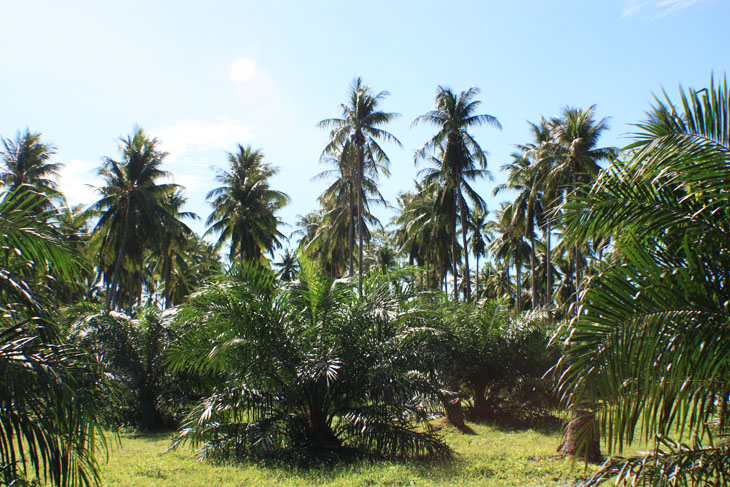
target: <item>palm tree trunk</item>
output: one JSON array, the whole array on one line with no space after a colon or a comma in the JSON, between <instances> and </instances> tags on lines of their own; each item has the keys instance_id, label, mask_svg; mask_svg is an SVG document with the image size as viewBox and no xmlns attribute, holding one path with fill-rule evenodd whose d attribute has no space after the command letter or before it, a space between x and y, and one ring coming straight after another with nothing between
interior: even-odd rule
<instances>
[{"instance_id":1,"label":"palm tree trunk","mask_svg":"<svg viewBox=\"0 0 730 487\"><path fill-rule=\"evenodd\" d=\"M552 272L551 249L551 226L548 218L546 229L546 254L545 258L546 262L546 290L545 303L548 305L552 305Z\"/></svg>"},{"instance_id":2,"label":"palm tree trunk","mask_svg":"<svg viewBox=\"0 0 730 487\"><path fill-rule=\"evenodd\" d=\"M531 253L530 257L531 275L531 305L533 310L537 309L538 305L537 300L537 292L535 280L535 243L534 226L530 226L530 233Z\"/></svg>"},{"instance_id":3,"label":"palm tree trunk","mask_svg":"<svg viewBox=\"0 0 730 487\"><path fill-rule=\"evenodd\" d=\"M467 244L467 225L466 206L462 195L459 188L457 188L458 194L458 198L461 216L462 235L462 239L464 256L465 270L463 279L465 284L464 291L464 300L469 303L470 300L471 289L470 284L470 274L468 254L469 254Z\"/></svg>"},{"instance_id":4,"label":"palm tree trunk","mask_svg":"<svg viewBox=\"0 0 730 487\"><path fill-rule=\"evenodd\" d=\"M457 256L456 233L456 220L454 214L454 220L452 236L452 262L453 284L454 300L458 302L458 287L457 282L458 276L457 265ZM454 211L455 214L455 208Z\"/></svg>"},{"instance_id":5,"label":"palm tree trunk","mask_svg":"<svg viewBox=\"0 0 730 487\"><path fill-rule=\"evenodd\" d=\"M511 299L512 290L511 292L511 279L509 270L510 264L508 258L505 262L505 275L507 286L507 293Z\"/></svg>"},{"instance_id":6,"label":"palm tree trunk","mask_svg":"<svg viewBox=\"0 0 730 487\"><path fill-rule=\"evenodd\" d=\"M120 277L122 264L127 243L130 231L133 226L134 213L133 210L128 213L127 223L115 266L111 284L110 291L107 295L105 306L108 310L116 305Z\"/></svg>"},{"instance_id":7,"label":"palm tree trunk","mask_svg":"<svg viewBox=\"0 0 730 487\"><path fill-rule=\"evenodd\" d=\"M522 273L521 271L522 263L519 259L515 259L515 272L517 281L516 284L516 289L515 291L517 294L515 301L517 312L520 313L522 312Z\"/></svg>"},{"instance_id":8,"label":"palm tree trunk","mask_svg":"<svg viewBox=\"0 0 730 487\"><path fill-rule=\"evenodd\" d=\"M349 234L348 238L349 268L349 275L351 278L354 274L354 235L355 213L355 201L354 182L350 177L349 187L350 185L349 204L350 205L349 212Z\"/></svg>"},{"instance_id":9,"label":"palm tree trunk","mask_svg":"<svg viewBox=\"0 0 730 487\"><path fill-rule=\"evenodd\" d=\"M124 237L123 242L120 248L117 259L115 265L114 272L109 290L107 294L105 306L108 311L115 303L117 293L117 289L119 281L121 270L122 261L124 256L124 249L126 245L126 232Z\"/></svg>"},{"instance_id":10,"label":"palm tree trunk","mask_svg":"<svg viewBox=\"0 0 730 487\"><path fill-rule=\"evenodd\" d=\"M479 288L480 290L479 283L479 253L475 253L476 263L476 282L475 287L476 285L475 294L475 300L479 300Z\"/></svg>"},{"instance_id":11,"label":"palm tree trunk","mask_svg":"<svg viewBox=\"0 0 730 487\"><path fill-rule=\"evenodd\" d=\"M171 302L170 288L171 282L172 260L169 254L166 259L166 267L164 277L164 295L165 309L169 309Z\"/></svg>"},{"instance_id":12,"label":"palm tree trunk","mask_svg":"<svg viewBox=\"0 0 730 487\"><path fill-rule=\"evenodd\" d=\"M359 246L358 251L358 257L359 275L358 286L359 294L362 298L363 266L363 224L362 215L363 197L362 184L363 180L364 152L364 148L360 145L358 151L357 185L358 187L358 242Z\"/></svg>"},{"instance_id":13,"label":"palm tree trunk","mask_svg":"<svg viewBox=\"0 0 730 487\"><path fill-rule=\"evenodd\" d=\"M578 308L579 294L579 287L580 281L579 272L580 266L579 262L580 256L580 252L577 243L574 248L574 261L575 259L574 268L575 272L574 273L575 298L576 309L575 310L577 315Z\"/></svg>"}]
</instances>

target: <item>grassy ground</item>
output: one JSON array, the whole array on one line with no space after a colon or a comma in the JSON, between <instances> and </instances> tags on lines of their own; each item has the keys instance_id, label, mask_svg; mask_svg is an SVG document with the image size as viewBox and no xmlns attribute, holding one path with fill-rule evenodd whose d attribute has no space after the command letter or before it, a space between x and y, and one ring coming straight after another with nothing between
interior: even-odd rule
<instances>
[{"instance_id":1,"label":"grassy ground","mask_svg":"<svg viewBox=\"0 0 730 487\"><path fill-rule=\"evenodd\" d=\"M585 479L594 468L589 466L587 473L583 463L563 459L556 456L555 450L559 442L559 434L534 431L508 431L488 426L472 425L476 435L465 435L448 426L442 430L448 443L456 453L456 460L445 463L424 463L362 462L305 470L285 466L273 467L250 463L235 465L216 465L195 460L193 452L188 448L162 454L169 443L169 435L140 436L122 435L121 447L116 444L111 451L108 463L103 468L103 486L141 487L152 486L212 486L231 487L279 485L284 486L326 486L330 487L375 486L574 486L577 480Z\"/></svg>"}]
</instances>

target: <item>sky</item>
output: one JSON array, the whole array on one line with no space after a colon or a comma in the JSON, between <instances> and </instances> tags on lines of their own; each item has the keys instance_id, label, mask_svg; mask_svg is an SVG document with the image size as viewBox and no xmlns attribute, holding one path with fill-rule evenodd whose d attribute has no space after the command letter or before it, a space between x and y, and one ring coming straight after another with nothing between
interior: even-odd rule
<instances>
[{"instance_id":1,"label":"sky","mask_svg":"<svg viewBox=\"0 0 730 487\"><path fill-rule=\"evenodd\" d=\"M477 128L472 133L486 151L495 182L483 181L475 185L493 211L506 196L492 197L492 188L506 178L499 168L509 161L515 145L531 141L527 122L560 115L565 106L585 108L595 104L598 118L611 117L601 146L627 146L633 124L643 120L655 94L660 97L663 89L676 100L679 85L701 89L709 84L711 74L722 78L730 65L730 0L602 0L422 1L373 0L365 3L342 1L154 1L0 0L0 137L12 138L26 127L57 147L56 161L64 164L59 183L71 204L90 204L98 199L98 171L104 157L119 158L118 143L138 126L157 138L167 154L165 166L175 182L186 188L187 208L202 217L190 225L201 234L210 209L204 197L215 185L215 167L226 168L227 153L240 144L261 148L266 160L280 169L271 186L290 195L291 201L279 216L291 226L282 230L290 234L298 217L318 207L317 198L328 182L311 179L326 168L318 162L329 133L316 125L322 119L337 117L354 78L360 76L375 92L389 91L380 109L402 115L386 127L404 146L383 145L391 160L391 178L380 180L381 193L393 204L398 192L412 189L420 167L414 164L413 154L435 131L431 126L410 127L414 118L433 108L436 88L441 84L458 92L473 86L480 88L481 112L497 117L504 129ZM393 212L382 208L377 213L386 224Z\"/></svg>"}]
</instances>

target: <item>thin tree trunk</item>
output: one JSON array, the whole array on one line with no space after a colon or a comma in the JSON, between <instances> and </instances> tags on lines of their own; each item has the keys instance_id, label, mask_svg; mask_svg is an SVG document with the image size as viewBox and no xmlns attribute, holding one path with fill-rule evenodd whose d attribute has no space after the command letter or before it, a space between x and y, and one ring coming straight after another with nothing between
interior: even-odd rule
<instances>
[{"instance_id":1,"label":"thin tree trunk","mask_svg":"<svg viewBox=\"0 0 730 487\"><path fill-rule=\"evenodd\" d=\"M479 298L479 253L475 253L476 263L476 283L475 296L475 300L478 300Z\"/></svg>"},{"instance_id":2,"label":"thin tree trunk","mask_svg":"<svg viewBox=\"0 0 730 487\"><path fill-rule=\"evenodd\" d=\"M551 249L551 228L550 221L549 218L547 222L546 233L546 294L545 301L548 305L552 306L552 272Z\"/></svg>"},{"instance_id":3,"label":"thin tree trunk","mask_svg":"<svg viewBox=\"0 0 730 487\"><path fill-rule=\"evenodd\" d=\"M121 270L122 261L124 256L124 249L126 245L127 236L126 232L115 264L114 272L109 290L107 294L105 306L109 310L115 303L117 293L117 289L120 276Z\"/></svg>"},{"instance_id":4,"label":"thin tree trunk","mask_svg":"<svg viewBox=\"0 0 730 487\"><path fill-rule=\"evenodd\" d=\"M574 260L575 258L574 268L575 272L574 273L575 297L575 304L576 308L575 309L576 315L578 311L579 293L579 287L580 281L579 270L580 266L579 262L580 256L580 252L577 243L574 248Z\"/></svg>"},{"instance_id":5,"label":"thin tree trunk","mask_svg":"<svg viewBox=\"0 0 730 487\"><path fill-rule=\"evenodd\" d=\"M170 288L171 284L171 275L172 267L171 258L168 254L167 259L165 273L165 291L164 295L165 301L165 309L169 309L171 302Z\"/></svg>"},{"instance_id":6,"label":"thin tree trunk","mask_svg":"<svg viewBox=\"0 0 730 487\"><path fill-rule=\"evenodd\" d=\"M133 226L134 211L133 210L128 213L127 223L117 259L111 284L110 291L107 295L106 304L106 309L111 309L111 307L115 307L117 300L118 290L122 264L125 251L130 231Z\"/></svg>"},{"instance_id":7,"label":"thin tree trunk","mask_svg":"<svg viewBox=\"0 0 730 487\"><path fill-rule=\"evenodd\" d=\"M130 273L129 281L127 305L128 306L127 310L127 314L132 317L132 314L136 292L136 274L134 271Z\"/></svg>"},{"instance_id":8,"label":"thin tree trunk","mask_svg":"<svg viewBox=\"0 0 730 487\"><path fill-rule=\"evenodd\" d=\"M363 223L362 216L363 196L362 185L363 181L364 149L361 145L358 151L358 167L357 171L358 187L358 238L359 242L358 255L359 275L358 286L359 294L362 298L363 266Z\"/></svg>"},{"instance_id":9,"label":"thin tree trunk","mask_svg":"<svg viewBox=\"0 0 730 487\"><path fill-rule=\"evenodd\" d=\"M464 291L464 300L469 303L470 299L471 290L470 281L470 274L467 241L467 225L466 206L463 197L457 187L457 194L461 215L462 237L463 248L464 256L465 270L463 279L465 284Z\"/></svg>"},{"instance_id":10,"label":"thin tree trunk","mask_svg":"<svg viewBox=\"0 0 730 487\"><path fill-rule=\"evenodd\" d=\"M349 238L348 242L349 264L349 275L351 278L354 274L354 235L355 213L355 201L354 183L351 177L349 182L350 188L349 202L350 206L349 211Z\"/></svg>"},{"instance_id":11,"label":"thin tree trunk","mask_svg":"<svg viewBox=\"0 0 730 487\"><path fill-rule=\"evenodd\" d=\"M509 270L509 261L508 259L505 263L505 274L507 285L507 293L511 299L512 292L511 289L511 280Z\"/></svg>"},{"instance_id":12,"label":"thin tree trunk","mask_svg":"<svg viewBox=\"0 0 730 487\"><path fill-rule=\"evenodd\" d=\"M143 287L143 281L142 274L140 271L139 276L137 283L137 305L141 307L142 300L141 302L142 297Z\"/></svg>"},{"instance_id":13,"label":"thin tree trunk","mask_svg":"<svg viewBox=\"0 0 730 487\"><path fill-rule=\"evenodd\" d=\"M522 262L520 262L520 259L515 259L515 271L517 282L517 287L516 291L517 295L517 299L515 301L518 313L522 313L522 273L520 268L522 267Z\"/></svg>"},{"instance_id":14,"label":"thin tree trunk","mask_svg":"<svg viewBox=\"0 0 730 487\"><path fill-rule=\"evenodd\" d=\"M530 232L531 252L530 258L531 274L531 300L532 310L537 309L538 305L537 300L537 292L535 280L535 243L534 226L531 226Z\"/></svg>"},{"instance_id":15,"label":"thin tree trunk","mask_svg":"<svg viewBox=\"0 0 730 487\"><path fill-rule=\"evenodd\" d=\"M452 260L453 274L454 298L455 302L458 301L458 288L457 281L458 277L457 264L457 257L456 234L456 223L454 217L454 221L452 237ZM455 214L455 208L454 211Z\"/></svg>"}]
</instances>

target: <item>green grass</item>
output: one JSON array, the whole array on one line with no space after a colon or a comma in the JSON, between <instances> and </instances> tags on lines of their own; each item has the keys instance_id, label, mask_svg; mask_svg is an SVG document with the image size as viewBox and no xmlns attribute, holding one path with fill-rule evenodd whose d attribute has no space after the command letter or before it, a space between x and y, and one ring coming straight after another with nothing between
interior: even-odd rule
<instances>
[{"instance_id":1,"label":"green grass","mask_svg":"<svg viewBox=\"0 0 730 487\"><path fill-rule=\"evenodd\" d=\"M450 462L359 462L309 469L301 469L285 466L266 466L254 463L245 463L234 465L216 465L209 462L198 462L191 449L184 447L172 452L163 453L169 443L170 434L142 436L123 434L121 444L112 446L107 464L103 465L103 486L141 487L152 486L209 486L233 487L278 485L283 486L326 486L330 487L375 486L573 486L577 480L584 479L596 468L589 466L586 472L584 463L560 458L555 451L559 441L558 433L542 433L534 430L520 431L507 431L494 427L471 424L476 434L465 435L450 427L442 429L448 443L456 453L456 459Z\"/></svg>"}]
</instances>

